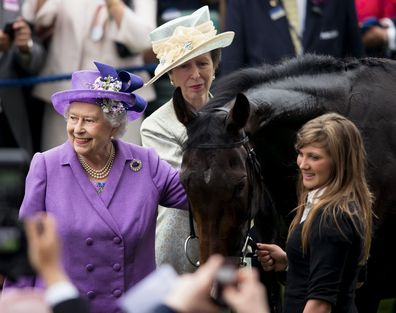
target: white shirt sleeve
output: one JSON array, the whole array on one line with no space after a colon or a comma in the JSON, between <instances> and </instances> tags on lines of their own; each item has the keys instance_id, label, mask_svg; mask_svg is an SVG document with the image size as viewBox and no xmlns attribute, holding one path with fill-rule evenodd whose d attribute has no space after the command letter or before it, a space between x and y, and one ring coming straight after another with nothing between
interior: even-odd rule
<instances>
[{"instance_id":1,"label":"white shirt sleeve","mask_svg":"<svg viewBox=\"0 0 396 313\"><path fill-rule=\"evenodd\" d=\"M46 302L52 307L64 301L77 298L79 297L79 293L75 286L70 282L66 281L62 281L64 282L59 282L46 289L44 296Z\"/></svg>"},{"instance_id":2,"label":"white shirt sleeve","mask_svg":"<svg viewBox=\"0 0 396 313\"><path fill-rule=\"evenodd\" d=\"M396 35L395 26L392 20L388 18L382 18L381 21L381 23L386 25L387 26L386 31L387 29L388 43L388 49L391 51L395 51L396 49Z\"/></svg>"}]
</instances>

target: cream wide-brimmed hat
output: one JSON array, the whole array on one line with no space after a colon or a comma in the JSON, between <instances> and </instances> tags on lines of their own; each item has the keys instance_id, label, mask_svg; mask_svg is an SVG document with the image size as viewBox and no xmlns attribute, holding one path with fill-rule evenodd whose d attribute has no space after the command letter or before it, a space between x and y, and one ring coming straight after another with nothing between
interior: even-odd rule
<instances>
[{"instance_id":1,"label":"cream wide-brimmed hat","mask_svg":"<svg viewBox=\"0 0 396 313\"><path fill-rule=\"evenodd\" d=\"M159 62L155 70L153 78L144 85L150 85L165 73L187 61L215 49L229 46L234 38L234 32L230 31L218 34L210 18L210 14L208 6L204 6L194 12L190 15L180 17L170 21L160 26L151 32L150 35L153 50Z\"/></svg>"}]
</instances>

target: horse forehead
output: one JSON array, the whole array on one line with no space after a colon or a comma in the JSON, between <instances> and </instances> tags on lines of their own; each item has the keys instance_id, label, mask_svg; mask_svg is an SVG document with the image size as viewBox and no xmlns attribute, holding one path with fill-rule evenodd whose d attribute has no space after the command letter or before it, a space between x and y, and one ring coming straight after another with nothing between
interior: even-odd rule
<instances>
[{"instance_id":1,"label":"horse forehead","mask_svg":"<svg viewBox=\"0 0 396 313\"><path fill-rule=\"evenodd\" d=\"M196 122L206 129L210 129L214 127L218 127L224 125L229 112L229 111L223 108L215 108L215 109L207 111L202 111L198 119L197 117Z\"/></svg>"},{"instance_id":2,"label":"horse forehead","mask_svg":"<svg viewBox=\"0 0 396 313\"><path fill-rule=\"evenodd\" d=\"M196 182L200 181L205 185L215 185L222 182L222 183L227 182L228 186L232 183L232 179L236 177L243 177L246 173L246 168L245 164L246 156L243 147L237 147L232 149L194 149L188 150L184 157L182 167L182 180L187 180L191 179Z\"/></svg>"},{"instance_id":3,"label":"horse forehead","mask_svg":"<svg viewBox=\"0 0 396 313\"><path fill-rule=\"evenodd\" d=\"M207 167L214 166L218 166L223 165L225 168L231 164L236 167L239 164L244 165L247 155L247 151L243 144L239 144L235 146L231 146L235 142L231 140L230 146L221 148L216 148L216 145L223 143L214 141L213 147L203 148L197 147L186 150L184 155L186 163L190 167L196 164L200 164L201 167L204 163Z\"/></svg>"}]
</instances>

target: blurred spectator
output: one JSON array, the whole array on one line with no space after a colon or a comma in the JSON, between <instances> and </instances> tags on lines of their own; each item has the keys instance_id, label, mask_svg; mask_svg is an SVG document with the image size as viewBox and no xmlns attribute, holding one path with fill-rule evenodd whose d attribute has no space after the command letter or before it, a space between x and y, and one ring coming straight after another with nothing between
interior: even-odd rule
<instances>
[{"instance_id":1,"label":"blurred spectator","mask_svg":"<svg viewBox=\"0 0 396 313\"><path fill-rule=\"evenodd\" d=\"M1 294L0 299L0 312L3 313L51 313L51 309L45 302L44 298L44 294L41 290L27 289L25 290L8 290Z\"/></svg>"},{"instance_id":2,"label":"blurred spectator","mask_svg":"<svg viewBox=\"0 0 396 313\"><path fill-rule=\"evenodd\" d=\"M393 58L394 59L396 55L396 34L395 30L396 12L396 2L392 0L355 0L359 24L362 34L362 38L365 49L368 56Z\"/></svg>"},{"instance_id":3,"label":"blurred spectator","mask_svg":"<svg viewBox=\"0 0 396 313\"><path fill-rule=\"evenodd\" d=\"M233 44L224 50L220 69L222 75L226 74L243 67L255 66L265 63L275 64L285 57L292 57L301 53L309 53L326 54L338 57L354 56L359 57L363 55L363 48L358 27L354 0L252 0L248 2L241 0L228 0L226 5L225 30L235 31L236 35Z\"/></svg>"},{"instance_id":4,"label":"blurred spectator","mask_svg":"<svg viewBox=\"0 0 396 313\"><path fill-rule=\"evenodd\" d=\"M39 213L31 218L25 220L25 224L29 246L29 259L32 266L43 279L46 288L45 293L45 299L48 305L52 307L54 313L66 313L70 312L79 313L89 313L88 302L84 299L80 297L77 289L70 281L62 265L62 261L61 244L57 230L57 226L54 218L50 215Z\"/></svg>"},{"instance_id":5,"label":"blurred spectator","mask_svg":"<svg viewBox=\"0 0 396 313\"><path fill-rule=\"evenodd\" d=\"M45 35L51 34L48 40L48 58L40 75L49 75L69 73L79 69L93 69L93 60L113 65L117 68L139 66L143 65L143 51L150 47L149 33L156 27L156 0L135 0L131 1L113 0L26 0L23 12L25 17L33 23L38 31ZM39 99L45 102L42 138L42 150L46 150L65 142L64 119L52 110L50 96L56 91L70 88L70 81L59 81L57 82L37 85L34 89L34 95ZM140 144L139 127L142 120L137 120L129 125L124 139L129 142ZM145 87L137 92L148 101L154 100L155 96L153 87ZM146 79L150 78L146 72L135 73Z\"/></svg>"},{"instance_id":6,"label":"blurred spectator","mask_svg":"<svg viewBox=\"0 0 396 313\"><path fill-rule=\"evenodd\" d=\"M212 255L195 273L178 276L170 269L164 266L151 274L127 293L121 301L125 312L132 313L198 313L230 312L223 307L227 306L235 313L270 313L267 303L265 287L259 282L257 269L245 268L239 269L230 266L221 255ZM222 308L217 305L219 301L224 304ZM164 283L169 286L163 289Z\"/></svg>"},{"instance_id":7,"label":"blurred spectator","mask_svg":"<svg viewBox=\"0 0 396 313\"><path fill-rule=\"evenodd\" d=\"M15 79L37 73L42 66L44 59L44 50L41 44L32 36L32 32L29 26L20 16L20 10L22 5L22 1L0 1L0 80L7 79ZM33 152L33 146L30 131L27 107L26 101L29 96L29 90L16 85L15 87L0 87L0 147L19 147L24 149L31 156Z\"/></svg>"},{"instance_id":8,"label":"blurred spectator","mask_svg":"<svg viewBox=\"0 0 396 313\"><path fill-rule=\"evenodd\" d=\"M61 247L54 218L45 214L38 214L33 217L26 220L25 223L29 246L29 256L30 262L37 272L43 277L46 289L45 292L43 290L27 288L23 289L8 289L3 292L0 297L0 312L5 313L66 313L70 312L79 313L89 313L88 302L80 297L77 290L70 281L61 264Z\"/></svg>"}]
</instances>

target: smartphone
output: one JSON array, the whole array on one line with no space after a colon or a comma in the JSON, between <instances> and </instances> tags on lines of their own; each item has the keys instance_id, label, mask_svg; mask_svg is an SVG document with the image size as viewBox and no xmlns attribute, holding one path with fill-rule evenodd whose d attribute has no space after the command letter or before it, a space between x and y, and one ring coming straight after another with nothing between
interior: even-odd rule
<instances>
[{"instance_id":1,"label":"smartphone","mask_svg":"<svg viewBox=\"0 0 396 313\"><path fill-rule=\"evenodd\" d=\"M11 41L13 41L15 36L13 25L13 23L7 23L4 27L3 32L7 34L9 37Z\"/></svg>"},{"instance_id":2,"label":"smartphone","mask_svg":"<svg viewBox=\"0 0 396 313\"><path fill-rule=\"evenodd\" d=\"M222 296L223 291L226 286L232 285L237 286L237 270L238 272L240 257L227 257L215 275L213 284L210 295L214 302L218 305L222 307L228 307L224 300Z\"/></svg>"}]
</instances>

